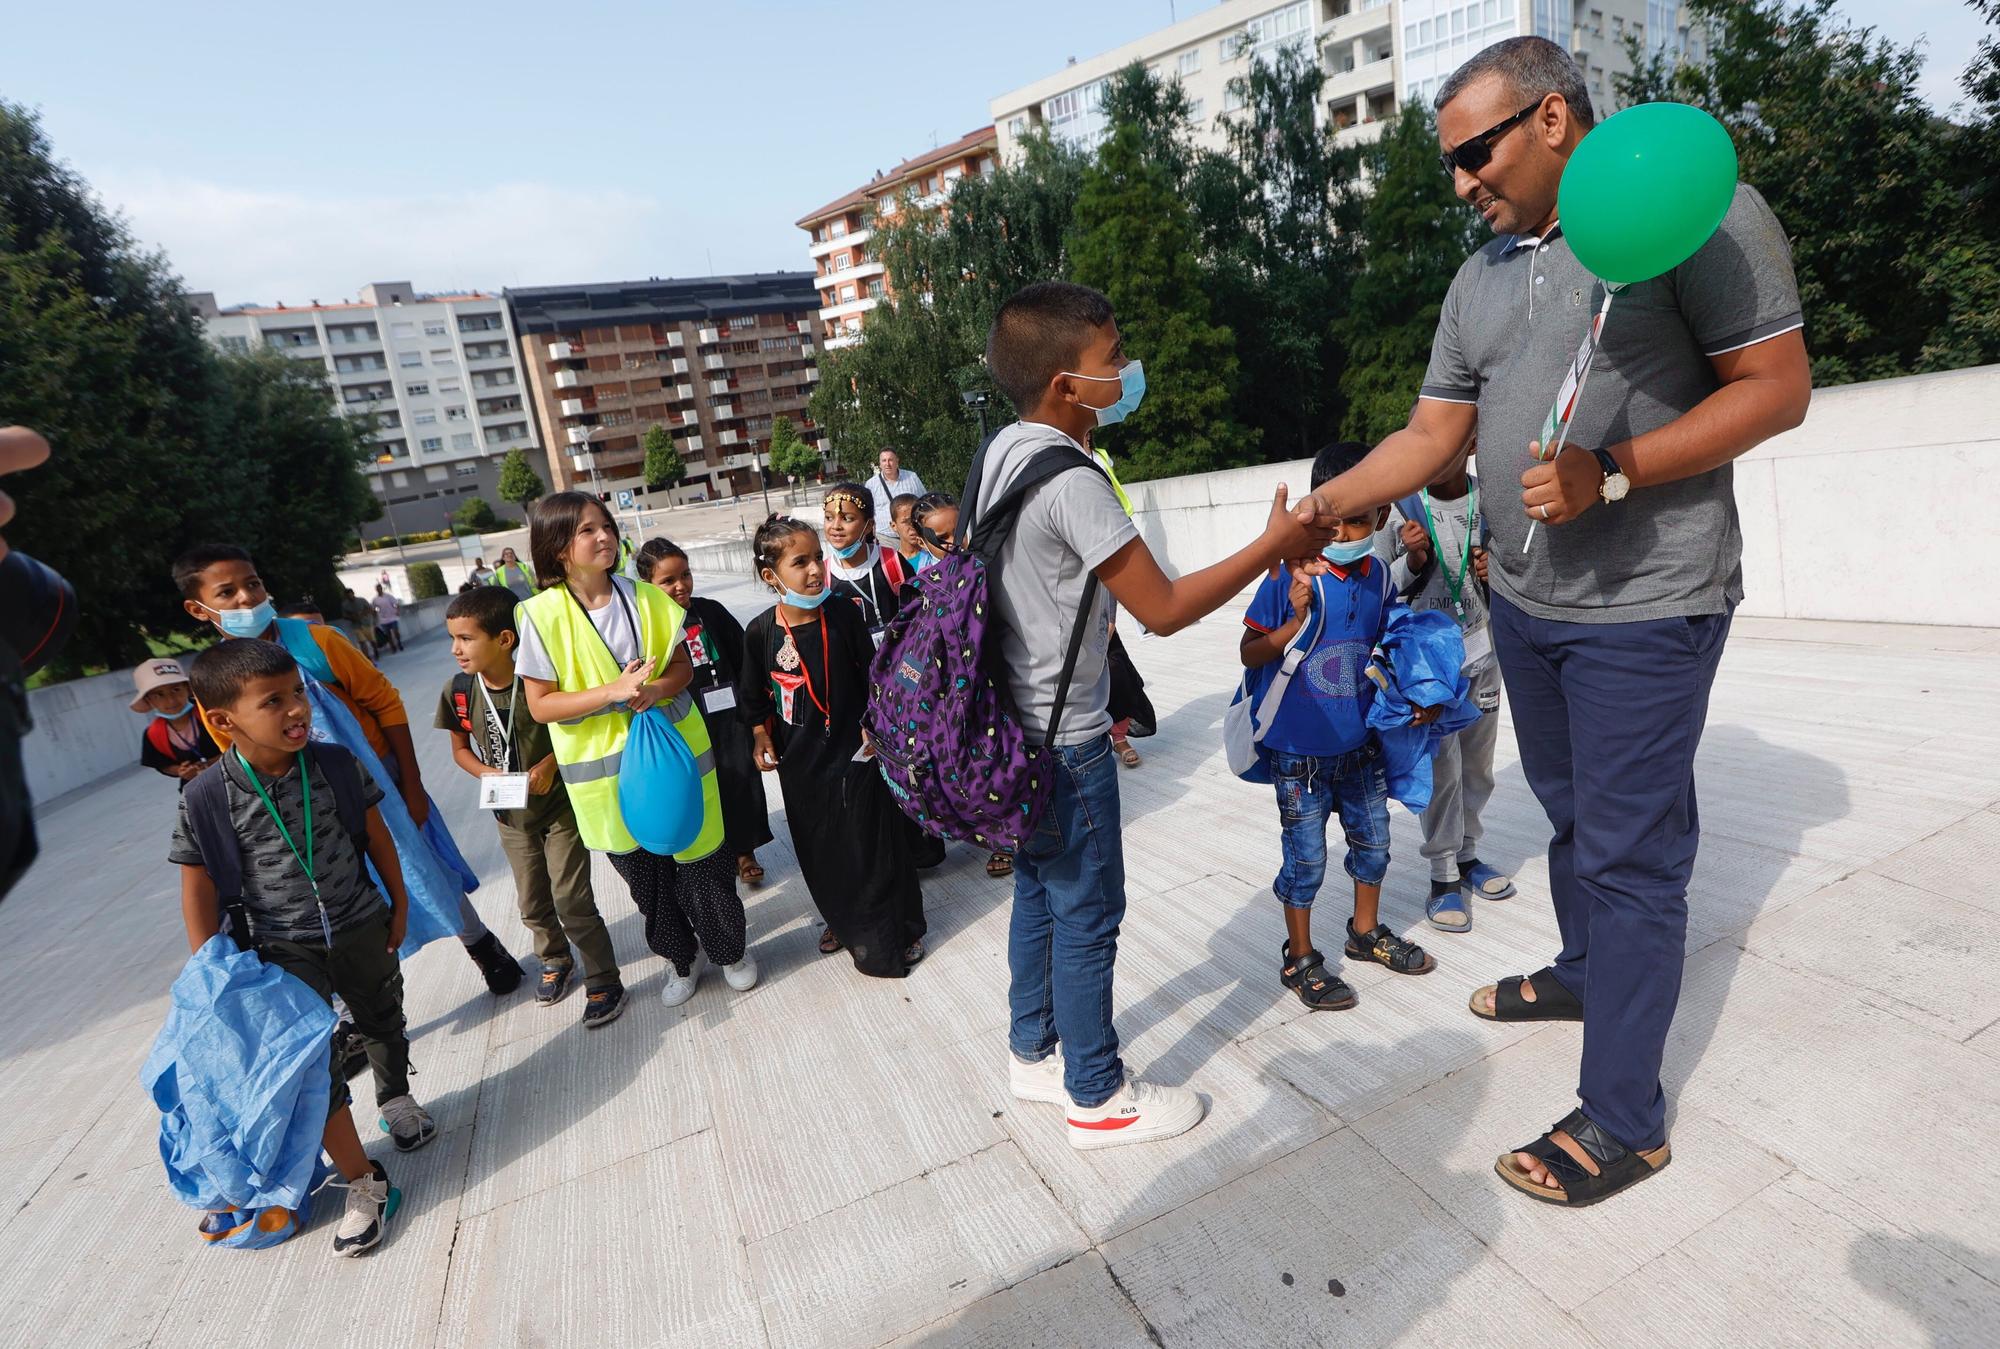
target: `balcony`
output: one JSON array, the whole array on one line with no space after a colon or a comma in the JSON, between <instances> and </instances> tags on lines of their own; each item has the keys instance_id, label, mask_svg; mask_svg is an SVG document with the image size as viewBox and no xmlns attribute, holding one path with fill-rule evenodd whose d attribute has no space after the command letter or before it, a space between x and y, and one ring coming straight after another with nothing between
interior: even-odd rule
<instances>
[{"instance_id":1,"label":"balcony","mask_svg":"<svg viewBox=\"0 0 2000 1349\"><path fill-rule=\"evenodd\" d=\"M675 375L687 374L689 370L689 362L684 358L673 358L669 365L670 372Z\"/></svg>"},{"instance_id":2,"label":"balcony","mask_svg":"<svg viewBox=\"0 0 2000 1349\"><path fill-rule=\"evenodd\" d=\"M886 269L885 264L879 260L863 261L845 270L827 272L815 278L816 287L862 281L885 275Z\"/></svg>"},{"instance_id":3,"label":"balcony","mask_svg":"<svg viewBox=\"0 0 2000 1349\"><path fill-rule=\"evenodd\" d=\"M812 342L808 341L801 344L799 350L801 355L805 357L810 357L814 355L815 348Z\"/></svg>"},{"instance_id":4,"label":"balcony","mask_svg":"<svg viewBox=\"0 0 2000 1349\"><path fill-rule=\"evenodd\" d=\"M840 302L819 310L819 317L823 320L831 322L852 314L861 314L877 306L880 301L877 297L862 295L851 301Z\"/></svg>"},{"instance_id":5,"label":"balcony","mask_svg":"<svg viewBox=\"0 0 2000 1349\"><path fill-rule=\"evenodd\" d=\"M1329 47L1347 43L1377 31L1390 28L1394 20L1393 5L1386 3L1367 3L1357 0L1348 12L1337 16L1321 25L1320 36L1322 43Z\"/></svg>"},{"instance_id":6,"label":"balcony","mask_svg":"<svg viewBox=\"0 0 2000 1349\"><path fill-rule=\"evenodd\" d=\"M684 349L684 335L678 328L667 332L667 344L670 349Z\"/></svg>"},{"instance_id":7,"label":"balcony","mask_svg":"<svg viewBox=\"0 0 2000 1349\"><path fill-rule=\"evenodd\" d=\"M587 444L594 427L572 426L567 429L566 435L569 444L574 445Z\"/></svg>"},{"instance_id":8,"label":"balcony","mask_svg":"<svg viewBox=\"0 0 2000 1349\"><path fill-rule=\"evenodd\" d=\"M1394 82L1394 61L1392 57L1384 56L1351 69L1328 75L1321 93L1328 103L1348 102L1357 96L1385 87L1392 87Z\"/></svg>"},{"instance_id":9,"label":"balcony","mask_svg":"<svg viewBox=\"0 0 2000 1349\"><path fill-rule=\"evenodd\" d=\"M595 462L593 456L587 452L571 453L570 460L572 469L580 473L592 473L595 468Z\"/></svg>"},{"instance_id":10,"label":"balcony","mask_svg":"<svg viewBox=\"0 0 2000 1349\"><path fill-rule=\"evenodd\" d=\"M576 345L566 341L555 341L547 344L547 358L551 360L566 360L573 359L577 353Z\"/></svg>"},{"instance_id":11,"label":"balcony","mask_svg":"<svg viewBox=\"0 0 2000 1349\"><path fill-rule=\"evenodd\" d=\"M859 344L862 339L860 332L841 334L827 339L824 344L828 351L836 351L848 348ZM818 379L819 371L815 368L807 372L810 378Z\"/></svg>"},{"instance_id":12,"label":"balcony","mask_svg":"<svg viewBox=\"0 0 2000 1349\"><path fill-rule=\"evenodd\" d=\"M711 344L720 340L719 330L715 327L703 327L698 330L698 342L702 344Z\"/></svg>"},{"instance_id":13,"label":"balcony","mask_svg":"<svg viewBox=\"0 0 2000 1349\"><path fill-rule=\"evenodd\" d=\"M809 256L816 260L847 247L862 245L872 240L872 229L863 229L834 238L811 244L809 248Z\"/></svg>"},{"instance_id":14,"label":"balcony","mask_svg":"<svg viewBox=\"0 0 2000 1349\"><path fill-rule=\"evenodd\" d=\"M564 417L574 417L583 415L586 409L584 401L580 399L564 399L559 403L560 415Z\"/></svg>"},{"instance_id":15,"label":"balcony","mask_svg":"<svg viewBox=\"0 0 2000 1349\"><path fill-rule=\"evenodd\" d=\"M719 444L725 446L734 445L743 443L743 437L740 432L732 428L725 428L717 432L717 439Z\"/></svg>"},{"instance_id":16,"label":"balcony","mask_svg":"<svg viewBox=\"0 0 2000 1349\"><path fill-rule=\"evenodd\" d=\"M733 419L737 414L734 404L727 402L719 402L712 405L712 416L718 420Z\"/></svg>"},{"instance_id":17,"label":"balcony","mask_svg":"<svg viewBox=\"0 0 2000 1349\"><path fill-rule=\"evenodd\" d=\"M703 438L698 434L687 437L681 444L680 448L686 452L701 452L706 448Z\"/></svg>"},{"instance_id":18,"label":"balcony","mask_svg":"<svg viewBox=\"0 0 2000 1349\"><path fill-rule=\"evenodd\" d=\"M726 455L719 466L726 470L749 469L760 467L760 456L753 452Z\"/></svg>"},{"instance_id":19,"label":"balcony","mask_svg":"<svg viewBox=\"0 0 2000 1349\"><path fill-rule=\"evenodd\" d=\"M694 396L694 389L692 385L687 383L682 383L673 387L671 394L672 399L676 401L685 401L692 400Z\"/></svg>"},{"instance_id":20,"label":"balcony","mask_svg":"<svg viewBox=\"0 0 2000 1349\"><path fill-rule=\"evenodd\" d=\"M1370 144L1381 138L1385 128L1385 122L1372 120L1341 128L1335 132L1335 144L1342 147ZM1351 105L1343 103L1341 107L1351 109Z\"/></svg>"},{"instance_id":21,"label":"balcony","mask_svg":"<svg viewBox=\"0 0 2000 1349\"><path fill-rule=\"evenodd\" d=\"M805 380L809 383L816 383L820 378L821 372L816 366L807 368L803 373ZM844 345L851 345L860 339L858 334L849 339L841 340Z\"/></svg>"},{"instance_id":22,"label":"balcony","mask_svg":"<svg viewBox=\"0 0 2000 1349\"><path fill-rule=\"evenodd\" d=\"M576 388L582 383L580 372L569 369L556 372L554 379L555 388L563 389Z\"/></svg>"},{"instance_id":23,"label":"balcony","mask_svg":"<svg viewBox=\"0 0 2000 1349\"><path fill-rule=\"evenodd\" d=\"M723 356L718 353L710 353L703 357L703 367L708 370L720 370L725 364Z\"/></svg>"},{"instance_id":24,"label":"balcony","mask_svg":"<svg viewBox=\"0 0 2000 1349\"><path fill-rule=\"evenodd\" d=\"M730 391L730 383L726 380L714 380L707 383L707 391L710 396L718 396L726 394Z\"/></svg>"}]
</instances>

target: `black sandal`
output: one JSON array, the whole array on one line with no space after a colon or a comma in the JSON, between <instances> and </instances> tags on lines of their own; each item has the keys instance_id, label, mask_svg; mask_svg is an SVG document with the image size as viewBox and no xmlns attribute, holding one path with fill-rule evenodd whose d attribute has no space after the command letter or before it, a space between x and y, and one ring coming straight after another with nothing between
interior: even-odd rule
<instances>
[{"instance_id":1,"label":"black sandal","mask_svg":"<svg viewBox=\"0 0 2000 1349\"><path fill-rule=\"evenodd\" d=\"M1482 1019L1499 1022L1584 1021L1583 1004L1556 976L1551 966L1530 975L1508 977L1493 985L1476 989L1468 1003L1469 1010ZM1489 987L1494 991L1494 1011L1488 1012L1481 1007L1481 999ZM1536 996L1532 1003L1523 998L1520 990L1523 983L1530 984Z\"/></svg>"},{"instance_id":2,"label":"black sandal","mask_svg":"<svg viewBox=\"0 0 2000 1349\"><path fill-rule=\"evenodd\" d=\"M1294 990L1302 1003L1312 1010L1346 1010L1355 1006L1358 1000L1354 990L1337 975L1330 975L1325 971L1323 954L1314 949L1308 951L1303 958L1294 962L1290 954L1288 941L1281 945L1281 981L1286 988Z\"/></svg>"},{"instance_id":3,"label":"black sandal","mask_svg":"<svg viewBox=\"0 0 2000 1349\"><path fill-rule=\"evenodd\" d=\"M1349 958L1373 961L1396 973L1408 975L1422 975L1431 972L1436 966L1435 959L1416 944L1399 937L1385 924L1379 924L1367 934L1356 933L1351 919L1346 923L1347 941L1344 951Z\"/></svg>"},{"instance_id":4,"label":"black sandal","mask_svg":"<svg viewBox=\"0 0 2000 1349\"><path fill-rule=\"evenodd\" d=\"M1570 1207L1582 1207L1601 1201L1660 1171L1672 1160L1668 1143L1644 1153L1627 1149L1577 1109L1536 1140L1497 1159L1495 1169L1504 1181L1539 1201ZM1559 1189L1539 1183L1515 1161L1515 1152L1533 1156L1559 1184ZM1599 1169L1594 1175L1551 1137L1556 1131L1566 1133Z\"/></svg>"},{"instance_id":5,"label":"black sandal","mask_svg":"<svg viewBox=\"0 0 2000 1349\"><path fill-rule=\"evenodd\" d=\"M827 926L823 928L818 940L817 948L820 954L825 955L835 954L843 949L843 943L831 927Z\"/></svg>"}]
</instances>

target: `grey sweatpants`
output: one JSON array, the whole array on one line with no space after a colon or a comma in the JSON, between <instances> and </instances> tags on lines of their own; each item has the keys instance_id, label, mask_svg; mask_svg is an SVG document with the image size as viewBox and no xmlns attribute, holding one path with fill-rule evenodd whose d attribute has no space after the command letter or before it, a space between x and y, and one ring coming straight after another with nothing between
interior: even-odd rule
<instances>
[{"instance_id":1,"label":"grey sweatpants","mask_svg":"<svg viewBox=\"0 0 2000 1349\"><path fill-rule=\"evenodd\" d=\"M1475 859L1482 834L1481 816L1494 788L1493 760L1499 729L1498 704L1475 722L1441 741L1432 766L1433 788L1431 803L1421 816L1424 838L1420 853L1428 860L1432 881L1460 880L1460 865ZM1496 665L1473 679L1473 693L1484 702L1497 696L1500 676Z\"/></svg>"}]
</instances>

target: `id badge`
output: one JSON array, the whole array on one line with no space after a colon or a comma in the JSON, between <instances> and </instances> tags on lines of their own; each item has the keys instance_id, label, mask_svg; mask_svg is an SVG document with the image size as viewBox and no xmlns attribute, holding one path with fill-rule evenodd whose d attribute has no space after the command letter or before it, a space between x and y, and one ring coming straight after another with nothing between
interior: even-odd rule
<instances>
[{"instance_id":1,"label":"id badge","mask_svg":"<svg viewBox=\"0 0 2000 1349\"><path fill-rule=\"evenodd\" d=\"M732 685L722 684L703 691L701 695L701 704L703 712L712 714L726 711L737 707L736 696Z\"/></svg>"},{"instance_id":2,"label":"id badge","mask_svg":"<svg viewBox=\"0 0 2000 1349\"><path fill-rule=\"evenodd\" d=\"M523 773L486 774L479 779L479 808L483 810L515 810L527 808L529 796L529 774Z\"/></svg>"},{"instance_id":3,"label":"id badge","mask_svg":"<svg viewBox=\"0 0 2000 1349\"><path fill-rule=\"evenodd\" d=\"M1482 670L1491 663L1493 652L1490 625L1482 620L1478 625L1465 629L1462 633L1465 657L1461 672L1470 673Z\"/></svg>"}]
</instances>

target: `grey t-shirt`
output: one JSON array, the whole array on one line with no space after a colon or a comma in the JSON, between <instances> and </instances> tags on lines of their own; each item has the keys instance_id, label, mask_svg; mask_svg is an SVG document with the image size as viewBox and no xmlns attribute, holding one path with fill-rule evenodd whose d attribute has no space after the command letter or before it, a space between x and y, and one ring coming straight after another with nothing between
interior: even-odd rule
<instances>
[{"instance_id":1,"label":"grey t-shirt","mask_svg":"<svg viewBox=\"0 0 2000 1349\"><path fill-rule=\"evenodd\" d=\"M1039 741L1049 725L1063 664L1088 575L1138 534L1105 475L1093 469L1063 473L1030 489L1011 536L1002 549L995 605L1002 622L999 648L1007 671L1010 690L1024 728ZM1100 584L1086 621L1088 625L1061 719L1057 743L1065 746L1087 742L1109 731L1108 629L1112 601ZM988 447L973 523L1003 493L1035 453L1048 446L1068 446L1087 464L1085 450L1055 427L1019 421L998 433Z\"/></svg>"},{"instance_id":2,"label":"grey t-shirt","mask_svg":"<svg viewBox=\"0 0 2000 1349\"><path fill-rule=\"evenodd\" d=\"M240 844L244 903L256 938L322 944L325 938L311 886L300 863L279 830L233 752L209 770L224 773L231 825ZM309 755L313 804L313 871L332 931L338 933L382 915L385 905L347 831L340 823L331 784ZM306 850L302 783L297 769L263 783L301 854ZM188 819L186 797L183 793L168 859L176 865L204 865ZM373 807L384 793L365 767L357 763L365 804Z\"/></svg>"},{"instance_id":3,"label":"grey t-shirt","mask_svg":"<svg viewBox=\"0 0 2000 1349\"><path fill-rule=\"evenodd\" d=\"M1575 454L1618 443L1668 424L1696 406L1720 385L1709 359L1803 326L1788 242L1766 203L1753 188L1742 184L1717 234L1680 268L1617 293L1569 433ZM1522 553L1531 522L1512 492L1493 496L1486 513L1492 538L1489 578L1494 589L1534 617L1577 622L1622 622L1718 613L1742 597L1741 540L1730 465L1676 482L1633 490L1623 502L1596 505L1575 521L1538 530L1530 550ZM1479 464L1488 485L1515 484L1533 461L1529 453L1605 289L1576 259L1558 225L1544 238L1503 235L1463 264L1444 301L1421 394L1424 398L1477 405Z\"/></svg>"}]
</instances>

